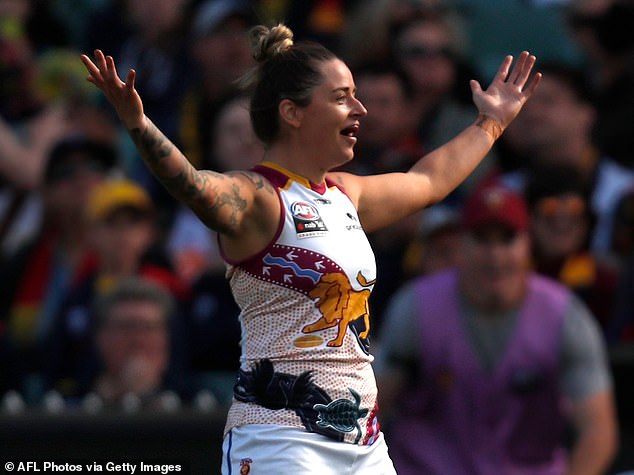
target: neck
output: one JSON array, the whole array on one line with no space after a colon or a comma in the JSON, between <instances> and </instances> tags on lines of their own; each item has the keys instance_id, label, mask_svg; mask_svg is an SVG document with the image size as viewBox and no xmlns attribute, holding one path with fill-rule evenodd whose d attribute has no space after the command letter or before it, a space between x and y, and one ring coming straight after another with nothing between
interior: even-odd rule
<instances>
[{"instance_id":1,"label":"neck","mask_svg":"<svg viewBox=\"0 0 634 475\"><path fill-rule=\"evenodd\" d=\"M289 143L279 142L267 149L264 155L264 160L274 163L297 175L303 177L316 184L323 183L329 170L325 169L320 163L319 158L309 150Z\"/></svg>"},{"instance_id":2,"label":"neck","mask_svg":"<svg viewBox=\"0 0 634 475\"><path fill-rule=\"evenodd\" d=\"M462 296L466 303L483 315L489 315L492 317L505 313L517 307L523 300L526 289L526 277L515 279L514 284L511 288L507 288L503 291L493 292L483 292L480 284L473 279L466 277L463 273L460 283L460 288Z\"/></svg>"}]
</instances>

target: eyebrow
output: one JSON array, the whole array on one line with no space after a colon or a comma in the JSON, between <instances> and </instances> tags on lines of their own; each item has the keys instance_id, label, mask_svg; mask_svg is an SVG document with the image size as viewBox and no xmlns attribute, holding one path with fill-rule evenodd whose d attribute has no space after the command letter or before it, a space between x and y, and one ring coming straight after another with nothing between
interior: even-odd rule
<instances>
[{"instance_id":1,"label":"eyebrow","mask_svg":"<svg viewBox=\"0 0 634 475\"><path fill-rule=\"evenodd\" d=\"M331 90L331 93L343 92L347 93L352 92L353 96L356 92L356 88L351 88L348 86L341 86L343 87L338 87Z\"/></svg>"}]
</instances>

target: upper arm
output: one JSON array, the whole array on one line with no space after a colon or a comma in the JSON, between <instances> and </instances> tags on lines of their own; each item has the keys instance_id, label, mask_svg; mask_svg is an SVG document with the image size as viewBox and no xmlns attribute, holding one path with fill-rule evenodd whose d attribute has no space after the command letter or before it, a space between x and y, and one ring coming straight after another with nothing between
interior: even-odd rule
<instances>
[{"instance_id":1,"label":"upper arm","mask_svg":"<svg viewBox=\"0 0 634 475\"><path fill-rule=\"evenodd\" d=\"M260 175L254 172L240 171L224 173L218 173L207 170L198 171L191 167L173 177L162 180L169 190L190 208L205 225L219 233L219 237L224 255L231 260L242 260L262 250L272 239L279 223L280 209L279 199L272 185Z\"/></svg>"},{"instance_id":2,"label":"upper arm","mask_svg":"<svg viewBox=\"0 0 634 475\"><path fill-rule=\"evenodd\" d=\"M203 222L219 232L221 245L225 256L233 260L242 260L255 254L265 248L273 238L278 228L281 212L281 206L278 195L271 183L262 176L254 172L240 171L223 174L224 178L211 193L211 204L207 204L202 200L202 207L199 211L193 208Z\"/></svg>"},{"instance_id":3,"label":"upper arm","mask_svg":"<svg viewBox=\"0 0 634 475\"><path fill-rule=\"evenodd\" d=\"M388 408L394 404L409 380L417 379L417 370L419 363L419 344L416 309L414 292L411 284L407 284L394 295L387 307L384 321L380 332L377 337L377 347L376 358L374 363L382 406Z\"/></svg>"},{"instance_id":4,"label":"upper arm","mask_svg":"<svg viewBox=\"0 0 634 475\"><path fill-rule=\"evenodd\" d=\"M610 372L602 334L593 316L579 299L573 296L564 322L563 335L563 390L568 399L571 419L576 435L576 443L571 458L570 473L583 473L578 470L583 466L588 473L599 473L599 467L608 463L617 446L618 425Z\"/></svg>"},{"instance_id":5,"label":"upper arm","mask_svg":"<svg viewBox=\"0 0 634 475\"><path fill-rule=\"evenodd\" d=\"M573 401L580 400L595 393L611 390L612 381L605 344L602 334L596 321L587 308L577 297L573 296L571 300L565 316L562 331L562 389L567 398Z\"/></svg>"},{"instance_id":6,"label":"upper arm","mask_svg":"<svg viewBox=\"0 0 634 475\"><path fill-rule=\"evenodd\" d=\"M183 190L182 199L206 225L220 233L231 236L239 234L247 224L247 220L254 214L254 209L261 201L258 196L264 186L264 179L255 173L247 172L240 172L218 173L207 170L192 171L192 177L178 176L173 179L174 183L173 188L179 188ZM182 180L182 184L175 183Z\"/></svg>"},{"instance_id":7,"label":"upper arm","mask_svg":"<svg viewBox=\"0 0 634 475\"><path fill-rule=\"evenodd\" d=\"M342 185L355 204L360 219L366 232L371 232L392 224L405 217L427 206L431 205L434 201L431 184L428 176L420 172L411 171L403 173L389 173L365 176L359 176L346 173L333 173L333 178Z\"/></svg>"}]
</instances>

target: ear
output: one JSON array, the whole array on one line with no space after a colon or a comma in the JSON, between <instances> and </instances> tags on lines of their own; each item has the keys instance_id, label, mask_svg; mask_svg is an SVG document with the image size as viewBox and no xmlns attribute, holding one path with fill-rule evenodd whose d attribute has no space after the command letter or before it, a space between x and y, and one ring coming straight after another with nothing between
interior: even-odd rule
<instances>
[{"instance_id":1,"label":"ear","mask_svg":"<svg viewBox=\"0 0 634 475\"><path fill-rule=\"evenodd\" d=\"M293 128L297 128L301 125L303 117L303 109L290 99L283 99L279 104L278 109L282 122L288 124Z\"/></svg>"}]
</instances>

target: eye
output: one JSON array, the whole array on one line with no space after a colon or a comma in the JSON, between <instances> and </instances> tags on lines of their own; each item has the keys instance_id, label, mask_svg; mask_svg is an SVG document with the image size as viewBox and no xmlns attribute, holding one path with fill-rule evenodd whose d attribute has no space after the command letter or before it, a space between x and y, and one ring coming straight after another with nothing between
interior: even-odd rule
<instances>
[{"instance_id":1,"label":"eye","mask_svg":"<svg viewBox=\"0 0 634 475\"><path fill-rule=\"evenodd\" d=\"M336 99L337 103L342 104L344 104L346 101L346 96L344 95L340 96L337 96Z\"/></svg>"}]
</instances>

